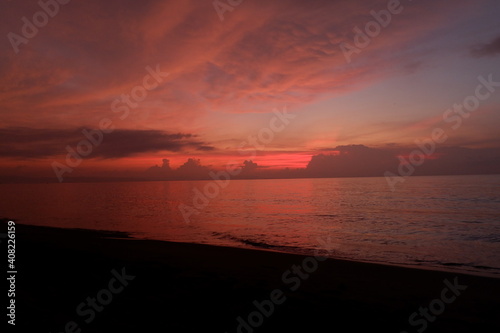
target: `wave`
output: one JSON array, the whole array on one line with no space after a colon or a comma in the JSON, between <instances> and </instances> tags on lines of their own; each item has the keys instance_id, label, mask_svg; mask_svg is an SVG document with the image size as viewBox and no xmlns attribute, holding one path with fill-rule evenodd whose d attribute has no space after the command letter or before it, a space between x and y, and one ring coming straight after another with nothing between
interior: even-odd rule
<instances>
[{"instance_id":1,"label":"wave","mask_svg":"<svg viewBox=\"0 0 500 333\"><path fill-rule=\"evenodd\" d=\"M297 246L283 245L276 245L272 244L259 240L255 240L247 238L243 238L237 237L228 233L212 232L212 236L214 236L219 239L230 240L244 245L262 249L266 249L279 251L299 254L303 254L310 251L309 249L305 249L301 247Z\"/></svg>"}]
</instances>

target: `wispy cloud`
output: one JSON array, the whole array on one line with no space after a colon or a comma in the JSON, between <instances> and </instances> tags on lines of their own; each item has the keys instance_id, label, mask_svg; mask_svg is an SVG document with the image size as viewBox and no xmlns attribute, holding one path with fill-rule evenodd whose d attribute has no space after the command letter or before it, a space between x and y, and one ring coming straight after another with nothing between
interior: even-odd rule
<instances>
[{"instance_id":1,"label":"wispy cloud","mask_svg":"<svg viewBox=\"0 0 500 333\"><path fill-rule=\"evenodd\" d=\"M471 49L471 54L477 57L481 57L490 56L500 55L500 36L498 36L498 37L489 43L481 44L483 45L476 46Z\"/></svg>"}]
</instances>

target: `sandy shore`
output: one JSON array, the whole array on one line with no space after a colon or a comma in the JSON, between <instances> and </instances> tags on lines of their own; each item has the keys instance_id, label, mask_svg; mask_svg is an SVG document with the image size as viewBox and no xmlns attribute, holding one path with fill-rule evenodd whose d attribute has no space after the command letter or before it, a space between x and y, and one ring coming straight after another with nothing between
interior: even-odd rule
<instances>
[{"instance_id":1,"label":"sandy shore","mask_svg":"<svg viewBox=\"0 0 500 333\"><path fill-rule=\"evenodd\" d=\"M128 239L122 234L17 225L16 260L18 271L16 286L16 331L67 332L332 332L416 332L425 328L425 332L500 332L500 279L337 260L308 257L279 253L201 245ZM408 320L413 314L413 326Z\"/></svg>"}]
</instances>

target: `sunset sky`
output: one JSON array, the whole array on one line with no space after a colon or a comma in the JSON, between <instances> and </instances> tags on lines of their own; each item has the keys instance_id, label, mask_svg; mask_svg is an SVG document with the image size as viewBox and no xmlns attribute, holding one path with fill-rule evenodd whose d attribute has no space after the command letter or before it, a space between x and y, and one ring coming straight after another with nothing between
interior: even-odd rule
<instances>
[{"instance_id":1,"label":"sunset sky","mask_svg":"<svg viewBox=\"0 0 500 333\"><path fill-rule=\"evenodd\" d=\"M36 0L1 2L0 101L0 172L7 177L50 177L54 179L53 162L65 164L67 145L76 149L78 142L86 139L82 131L96 129L108 118L114 131L102 134L102 140L72 172L71 176L101 176L139 174L168 158L171 168L178 168L190 158L199 159L203 165L216 169L249 160L266 169L306 168L312 157L321 153L337 155L353 150L360 157L344 162L346 168L363 163L365 151L372 149L382 155L366 154L366 163L385 155L384 167L398 169L398 155L416 148L415 140L429 139L434 128L443 128L448 138L429 159L445 159L450 173L473 172L453 162L465 153L490 170L500 170L500 89L498 85L454 130L452 122L442 121L446 110L474 95L482 78L500 82L500 5L497 0L402 1L386 26L348 60L341 49L342 42L354 46L355 26L364 31L366 23L374 20L371 12L387 11L389 1L282 0L278 1L244 0L218 13L211 0L73 1L58 6L33 36L17 43L23 36L23 16L33 23L33 15L42 10ZM248 137L269 134L270 123L277 112L293 114L257 148L254 157L246 144ZM143 100L126 102L121 99L133 92ZM361 170L359 175L373 175Z\"/></svg>"}]
</instances>

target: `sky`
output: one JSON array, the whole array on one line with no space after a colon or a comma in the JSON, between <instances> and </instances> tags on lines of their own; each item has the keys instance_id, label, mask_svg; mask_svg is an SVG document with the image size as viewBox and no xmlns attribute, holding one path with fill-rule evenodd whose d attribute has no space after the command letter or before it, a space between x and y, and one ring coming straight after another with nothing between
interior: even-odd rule
<instances>
[{"instance_id":1,"label":"sky","mask_svg":"<svg viewBox=\"0 0 500 333\"><path fill-rule=\"evenodd\" d=\"M405 166L414 166L416 174L500 173L500 13L500 4L494 0L464 1L425 0L417 1L253 0L238 1L162 0L123 1L13 0L0 3L0 75L0 179L49 179L57 182L87 177L107 178L202 178L211 170L225 170L231 166L242 167L244 177L384 176L386 171L401 176Z\"/></svg>"}]
</instances>

